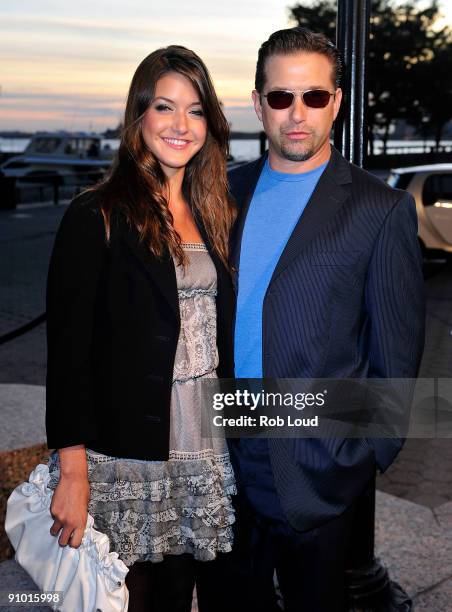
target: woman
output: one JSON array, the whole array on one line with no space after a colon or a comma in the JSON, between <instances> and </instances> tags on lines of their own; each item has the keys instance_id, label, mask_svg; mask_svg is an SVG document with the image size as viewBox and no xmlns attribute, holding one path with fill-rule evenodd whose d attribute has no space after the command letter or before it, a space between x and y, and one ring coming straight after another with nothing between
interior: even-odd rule
<instances>
[{"instance_id":1,"label":"woman","mask_svg":"<svg viewBox=\"0 0 452 612\"><path fill-rule=\"evenodd\" d=\"M129 611L153 610L189 611L195 580L200 610L220 610L218 595L212 601L220 580L219 564L222 554L231 550L233 514L230 496L236 489L224 439L201 436L199 381L206 378L232 377L232 340L233 292L227 262L227 237L235 212L228 197L225 164L228 145L228 127L205 65L193 52L177 45L153 52L139 65L130 86L121 141L115 164L107 180L74 200L65 215L55 241L49 272L47 296L48 330L47 426L48 447L58 449L49 460L54 492L51 511L54 521L51 531L62 545L80 546L89 508L97 529L109 535L112 548L130 568L126 581L130 592Z\"/></svg>"}]
</instances>

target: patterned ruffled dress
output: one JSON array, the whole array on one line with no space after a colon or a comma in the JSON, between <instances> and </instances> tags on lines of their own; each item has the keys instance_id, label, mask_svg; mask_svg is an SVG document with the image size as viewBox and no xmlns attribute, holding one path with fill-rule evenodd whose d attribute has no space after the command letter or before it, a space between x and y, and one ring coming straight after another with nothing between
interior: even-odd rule
<instances>
[{"instance_id":1,"label":"patterned ruffled dress","mask_svg":"<svg viewBox=\"0 0 452 612\"><path fill-rule=\"evenodd\" d=\"M205 245L187 242L183 246L188 262L186 267L176 266L181 326L174 367L170 414L170 452L168 461L148 461L107 456L87 449L88 470L91 492L89 512L94 518L95 528L109 536L112 550L116 551L125 564L129 566L138 561L161 561L166 554L192 553L196 560L213 560L218 552L229 552L232 548L234 513L230 496L236 493L235 483L225 439L217 436L201 437L200 389L196 382L203 378L216 378L218 355L216 344L216 271ZM50 458L51 488L56 487L59 477L58 453L54 452Z\"/></svg>"}]
</instances>

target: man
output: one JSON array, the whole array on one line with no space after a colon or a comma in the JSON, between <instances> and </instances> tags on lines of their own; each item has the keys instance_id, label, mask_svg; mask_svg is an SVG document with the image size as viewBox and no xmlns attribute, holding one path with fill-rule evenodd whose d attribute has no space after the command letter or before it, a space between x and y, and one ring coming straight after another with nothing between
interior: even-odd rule
<instances>
[{"instance_id":1,"label":"man","mask_svg":"<svg viewBox=\"0 0 452 612\"><path fill-rule=\"evenodd\" d=\"M424 299L415 205L408 193L395 190L345 160L330 144L330 133L343 96L339 85L341 66L338 50L324 36L299 27L276 32L259 48L253 104L269 140L268 156L230 171L230 186L240 211L232 238L231 260L236 269L237 309L235 332L235 369L238 378L415 378L423 349L424 326ZM345 561L355 503L376 472L387 469L403 445L400 439L245 439L231 441L230 448L241 493L237 546L246 561L247 609L262 612L270 607L273 571L275 567L286 611L331 612L344 609L344 581Z\"/></svg>"}]
</instances>

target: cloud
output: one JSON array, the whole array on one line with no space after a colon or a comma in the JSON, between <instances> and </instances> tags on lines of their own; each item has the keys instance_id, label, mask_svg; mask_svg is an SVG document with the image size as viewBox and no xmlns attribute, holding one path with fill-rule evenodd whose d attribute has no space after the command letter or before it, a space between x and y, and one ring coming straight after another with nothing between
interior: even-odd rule
<instances>
[{"instance_id":1,"label":"cloud","mask_svg":"<svg viewBox=\"0 0 452 612\"><path fill-rule=\"evenodd\" d=\"M89 118L96 122L112 123L112 118L121 114L131 77L139 62L155 48L173 43L182 44L195 50L207 64L220 97L228 107L227 112L234 116L234 123L253 116L252 109L242 107L248 105L253 82L257 48L273 29L287 25L287 0L264 2L260 0L229 0L228 4L215 4L208 0L194 0L189 3L178 0L167 0L158 3L147 0L128 0L127 4L106 0L67 2L59 0L17 0L0 5L0 52L2 67L0 107L8 114L1 117L1 129L18 129L33 122L27 115L35 118L39 129L47 128L46 118L54 113L53 127L69 113Z\"/></svg>"}]
</instances>

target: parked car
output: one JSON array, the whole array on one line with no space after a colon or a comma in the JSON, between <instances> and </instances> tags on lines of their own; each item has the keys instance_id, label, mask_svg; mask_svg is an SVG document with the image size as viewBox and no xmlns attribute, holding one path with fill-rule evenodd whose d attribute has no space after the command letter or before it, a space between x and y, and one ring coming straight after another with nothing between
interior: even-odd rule
<instances>
[{"instance_id":1,"label":"parked car","mask_svg":"<svg viewBox=\"0 0 452 612\"><path fill-rule=\"evenodd\" d=\"M418 233L421 247L427 256L431 253L442 251L446 253L452 253L452 163L445 163L393 169L388 178L388 182L391 186L404 189L411 193L415 198L419 224Z\"/></svg>"}]
</instances>

